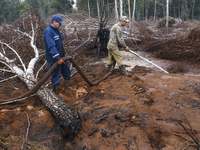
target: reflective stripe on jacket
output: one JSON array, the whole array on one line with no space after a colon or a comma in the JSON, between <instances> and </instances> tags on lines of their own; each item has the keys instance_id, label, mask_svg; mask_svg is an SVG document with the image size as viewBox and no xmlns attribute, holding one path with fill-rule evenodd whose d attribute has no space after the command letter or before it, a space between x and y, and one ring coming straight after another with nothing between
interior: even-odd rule
<instances>
[{"instance_id":1,"label":"reflective stripe on jacket","mask_svg":"<svg viewBox=\"0 0 200 150\"><path fill-rule=\"evenodd\" d=\"M62 40L62 36L59 30L50 25L49 25L44 32L45 49L46 57L47 61L51 64L59 60L60 60L61 57L64 57L64 50Z\"/></svg>"}]
</instances>

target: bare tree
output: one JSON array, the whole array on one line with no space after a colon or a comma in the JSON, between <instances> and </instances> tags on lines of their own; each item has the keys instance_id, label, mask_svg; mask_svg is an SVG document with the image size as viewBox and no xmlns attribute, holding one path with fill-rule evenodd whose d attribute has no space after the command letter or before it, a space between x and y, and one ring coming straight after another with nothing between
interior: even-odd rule
<instances>
[{"instance_id":1,"label":"bare tree","mask_svg":"<svg viewBox=\"0 0 200 150\"><path fill-rule=\"evenodd\" d=\"M99 4L99 0L97 0L97 7L98 19L100 16L100 11Z\"/></svg>"},{"instance_id":2,"label":"bare tree","mask_svg":"<svg viewBox=\"0 0 200 150\"><path fill-rule=\"evenodd\" d=\"M90 4L89 0L88 1L88 7L89 19L91 17L90 12Z\"/></svg>"},{"instance_id":3,"label":"bare tree","mask_svg":"<svg viewBox=\"0 0 200 150\"><path fill-rule=\"evenodd\" d=\"M166 5L166 25L167 31L168 33L168 29L169 15L169 0L167 0Z\"/></svg>"},{"instance_id":4,"label":"bare tree","mask_svg":"<svg viewBox=\"0 0 200 150\"><path fill-rule=\"evenodd\" d=\"M107 28L106 27L108 20L108 15L109 9L105 9L106 7L106 3L103 3L100 15L99 24L99 28L97 36L97 56L100 57L100 53L103 49L103 51L107 51L107 43L109 39L109 29Z\"/></svg>"},{"instance_id":5,"label":"bare tree","mask_svg":"<svg viewBox=\"0 0 200 150\"><path fill-rule=\"evenodd\" d=\"M123 14L123 0L120 0L120 18Z\"/></svg>"},{"instance_id":6,"label":"bare tree","mask_svg":"<svg viewBox=\"0 0 200 150\"><path fill-rule=\"evenodd\" d=\"M136 0L134 0L133 7L133 8L132 21L135 21L135 10Z\"/></svg>"},{"instance_id":7,"label":"bare tree","mask_svg":"<svg viewBox=\"0 0 200 150\"><path fill-rule=\"evenodd\" d=\"M154 22L156 19L156 8L157 4L156 6L157 0L155 0L154 7Z\"/></svg>"},{"instance_id":8,"label":"bare tree","mask_svg":"<svg viewBox=\"0 0 200 150\"><path fill-rule=\"evenodd\" d=\"M115 17L117 21L119 17L118 12L117 4L117 0L115 0Z\"/></svg>"},{"instance_id":9,"label":"bare tree","mask_svg":"<svg viewBox=\"0 0 200 150\"><path fill-rule=\"evenodd\" d=\"M145 9L145 19L147 22L148 17L148 13L149 5L149 0L147 0L147 3Z\"/></svg>"},{"instance_id":10,"label":"bare tree","mask_svg":"<svg viewBox=\"0 0 200 150\"><path fill-rule=\"evenodd\" d=\"M26 15L28 16L17 22L11 27L4 26L4 28L0 34L2 41L0 41L0 60L1 66L0 70L7 73L5 77L8 79L12 75L17 77L24 82L29 89L33 89L37 83L41 82L40 80L38 81L37 77L38 71L42 70L37 68L41 67L38 62L44 55L44 51L38 48L38 45L44 45L43 39L43 32L45 28L41 22L36 16L32 15ZM82 120L79 113L75 111L72 107L69 106L58 97L54 94L52 90L42 85L36 92L37 97L42 101L51 113L55 119L57 124L59 125L59 128L63 137L69 138L73 139L76 134L81 126ZM6 102L2 103L1 100L1 104L6 104ZM7 101L8 104L11 101Z\"/></svg>"},{"instance_id":11,"label":"bare tree","mask_svg":"<svg viewBox=\"0 0 200 150\"><path fill-rule=\"evenodd\" d=\"M192 15L191 15L193 19L194 17L194 12L195 0L193 0L192 3Z\"/></svg>"},{"instance_id":12,"label":"bare tree","mask_svg":"<svg viewBox=\"0 0 200 150\"><path fill-rule=\"evenodd\" d=\"M130 4L130 0L128 0L128 4L129 14L129 28L131 24L130 20L131 22L131 17Z\"/></svg>"},{"instance_id":13,"label":"bare tree","mask_svg":"<svg viewBox=\"0 0 200 150\"><path fill-rule=\"evenodd\" d=\"M192 3L192 18L194 18L194 12L195 0L193 0Z\"/></svg>"},{"instance_id":14,"label":"bare tree","mask_svg":"<svg viewBox=\"0 0 200 150\"><path fill-rule=\"evenodd\" d=\"M184 2L185 6L184 4L185 8L184 10L185 14L184 12L185 16L185 20L189 19L188 18L188 4L187 0L185 0L185 4Z\"/></svg>"}]
</instances>

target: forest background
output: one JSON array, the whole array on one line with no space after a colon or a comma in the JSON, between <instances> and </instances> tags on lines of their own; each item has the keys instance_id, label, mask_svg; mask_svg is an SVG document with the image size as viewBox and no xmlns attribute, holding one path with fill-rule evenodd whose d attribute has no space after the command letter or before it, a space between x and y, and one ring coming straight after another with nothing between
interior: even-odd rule
<instances>
[{"instance_id":1,"label":"forest background","mask_svg":"<svg viewBox=\"0 0 200 150\"><path fill-rule=\"evenodd\" d=\"M18 18L25 15L30 12L30 7L38 15L43 19L45 19L50 15L58 13L64 14L69 13L77 12L85 14L88 14L89 17L98 17L101 10L105 9L107 10L108 18L113 19L118 19L118 17L122 15L126 15L134 21L142 21L148 19L157 19L165 17L167 12L166 9L168 3L169 16L176 18L180 18L181 20L186 21L192 19L200 20L200 0L77 0L74 4L74 0L0 0L0 21L3 23L11 24Z\"/></svg>"}]
</instances>

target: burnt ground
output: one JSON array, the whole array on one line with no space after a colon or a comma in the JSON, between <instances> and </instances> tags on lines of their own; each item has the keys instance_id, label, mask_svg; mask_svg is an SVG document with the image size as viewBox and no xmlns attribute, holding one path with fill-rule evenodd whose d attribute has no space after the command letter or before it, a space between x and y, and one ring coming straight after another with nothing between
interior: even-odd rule
<instances>
[{"instance_id":1,"label":"burnt ground","mask_svg":"<svg viewBox=\"0 0 200 150\"><path fill-rule=\"evenodd\" d=\"M191 150L199 149L200 129L200 95L199 44L198 40L194 43L197 35L192 37L189 42L187 37L184 41L182 39L174 41L160 41L146 42L140 48L162 59L174 58L173 61L167 61L169 66L167 69L170 73L167 74L154 69L142 65L138 65L130 69L131 77L121 75L117 67L106 80L93 87L89 86L81 77L78 73L72 77L70 88L64 89L62 83L60 91L63 101L80 113L82 117L83 121L80 131L76 136L73 141L62 139L57 125L49 112L40 100L35 96L29 97L25 100L7 105L0 105L0 149L18 150L19 149L44 150L126 150L155 150L159 149L166 150ZM0 84L0 94L1 100L17 97L28 91L25 85L16 78ZM87 65L84 71L88 78L95 82L108 72L103 62L101 63ZM197 61L183 62L183 60L194 59ZM50 82L49 78L46 83ZM197 32L195 30L192 35ZM191 47L191 39L193 44ZM50 84L48 88L52 88ZM163 66L157 62L157 64Z\"/></svg>"},{"instance_id":2,"label":"burnt ground","mask_svg":"<svg viewBox=\"0 0 200 150\"><path fill-rule=\"evenodd\" d=\"M132 77L122 76L117 68L112 75L98 85L91 87L77 74L71 78L71 86L66 91L62 85L60 91L64 101L80 113L83 120L82 126L79 132L73 141L67 141L61 138L58 127L55 123L51 115L39 99L35 97L30 97L23 101L7 105L0 106L0 141L10 150L21 149L22 145L26 149L50 149L55 150L74 149L78 150L83 149L97 150L107 149L124 150L129 149L134 150L161 149L165 150L180 149L194 149L198 144L190 137L200 138L200 130L199 126L200 122L200 83L199 76L187 76L180 73L173 74L173 73L166 74L152 69L140 66L136 66L132 71ZM97 65L90 66L85 70L87 77L94 81L102 77L107 72L104 64L101 63ZM5 84L1 86L1 99L7 99L24 93L28 89L14 91ZM20 86L19 80L14 84Z\"/></svg>"}]
</instances>

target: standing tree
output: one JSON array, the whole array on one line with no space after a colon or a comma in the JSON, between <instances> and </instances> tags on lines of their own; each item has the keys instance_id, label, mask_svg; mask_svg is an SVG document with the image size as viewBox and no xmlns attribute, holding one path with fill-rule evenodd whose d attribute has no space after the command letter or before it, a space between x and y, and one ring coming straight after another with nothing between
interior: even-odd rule
<instances>
[{"instance_id":1,"label":"standing tree","mask_svg":"<svg viewBox=\"0 0 200 150\"><path fill-rule=\"evenodd\" d=\"M88 1L88 9L89 19L91 17L90 12L90 4L89 0Z\"/></svg>"},{"instance_id":2,"label":"standing tree","mask_svg":"<svg viewBox=\"0 0 200 150\"><path fill-rule=\"evenodd\" d=\"M99 24L99 28L97 36L97 56L100 57L100 54L102 50L107 52L107 45L109 38L109 29L107 28L106 27L108 20L108 15L109 9L105 6L109 4L110 3L102 1L101 6L100 15Z\"/></svg>"},{"instance_id":3,"label":"standing tree","mask_svg":"<svg viewBox=\"0 0 200 150\"><path fill-rule=\"evenodd\" d=\"M36 13L40 12L39 11L39 1L37 0L27 0L27 1L29 5L29 7L32 7L32 10L33 8Z\"/></svg>"},{"instance_id":4,"label":"standing tree","mask_svg":"<svg viewBox=\"0 0 200 150\"><path fill-rule=\"evenodd\" d=\"M134 0L133 4L133 8L132 21L135 21L135 10L136 0Z\"/></svg>"},{"instance_id":5,"label":"standing tree","mask_svg":"<svg viewBox=\"0 0 200 150\"><path fill-rule=\"evenodd\" d=\"M15 20L17 18L19 18L21 9L22 7L21 2L19 0L15 0L14 3L14 8L13 12Z\"/></svg>"},{"instance_id":6,"label":"standing tree","mask_svg":"<svg viewBox=\"0 0 200 150\"><path fill-rule=\"evenodd\" d=\"M154 22L156 19L156 6L157 0L155 0L154 7Z\"/></svg>"},{"instance_id":7,"label":"standing tree","mask_svg":"<svg viewBox=\"0 0 200 150\"><path fill-rule=\"evenodd\" d=\"M169 15L169 0L167 0L166 5L166 24L167 32L168 34L168 29Z\"/></svg>"},{"instance_id":8,"label":"standing tree","mask_svg":"<svg viewBox=\"0 0 200 150\"><path fill-rule=\"evenodd\" d=\"M194 12L195 0L192 0L191 3L191 8L192 6L191 11L191 18L194 18Z\"/></svg>"},{"instance_id":9,"label":"standing tree","mask_svg":"<svg viewBox=\"0 0 200 150\"><path fill-rule=\"evenodd\" d=\"M149 7L149 0L147 0L147 2L145 6L145 21L147 21L148 17L148 13L149 9L148 11Z\"/></svg>"},{"instance_id":10,"label":"standing tree","mask_svg":"<svg viewBox=\"0 0 200 150\"><path fill-rule=\"evenodd\" d=\"M130 0L128 0L128 4L129 16L129 28L131 24L131 15L130 4Z\"/></svg>"},{"instance_id":11,"label":"standing tree","mask_svg":"<svg viewBox=\"0 0 200 150\"><path fill-rule=\"evenodd\" d=\"M50 5L49 15L50 14L60 13L65 14L67 12L72 12L72 5L74 4L72 0L51 0L49 5Z\"/></svg>"},{"instance_id":12,"label":"standing tree","mask_svg":"<svg viewBox=\"0 0 200 150\"><path fill-rule=\"evenodd\" d=\"M188 10L188 5L187 0L184 0L183 10L185 11L182 11L182 16L183 20L188 20L188 15L189 17Z\"/></svg>"},{"instance_id":13,"label":"standing tree","mask_svg":"<svg viewBox=\"0 0 200 150\"><path fill-rule=\"evenodd\" d=\"M119 17L118 12L117 4L117 0L115 0L115 18L117 21Z\"/></svg>"},{"instance_id":14,"label":"standing tree","mask_svg":"<svg viewBox=\"0 0 200 150\"><path fill-rule=\"evenodd\" d=\"M100 9L99 6L100 8L99 4L99 0L97 0L97 6L98 18L100 17Z\"/></svg>"},{"instance_id":15,"label":"standing tree","mask_svg":"<svg viewBox=\"0 0 200 150\"><path fill-rule=\"evenodd\" d=\"M120 0L120 18L123 14L123 0Z\"/></svg>"}]
</instances>

